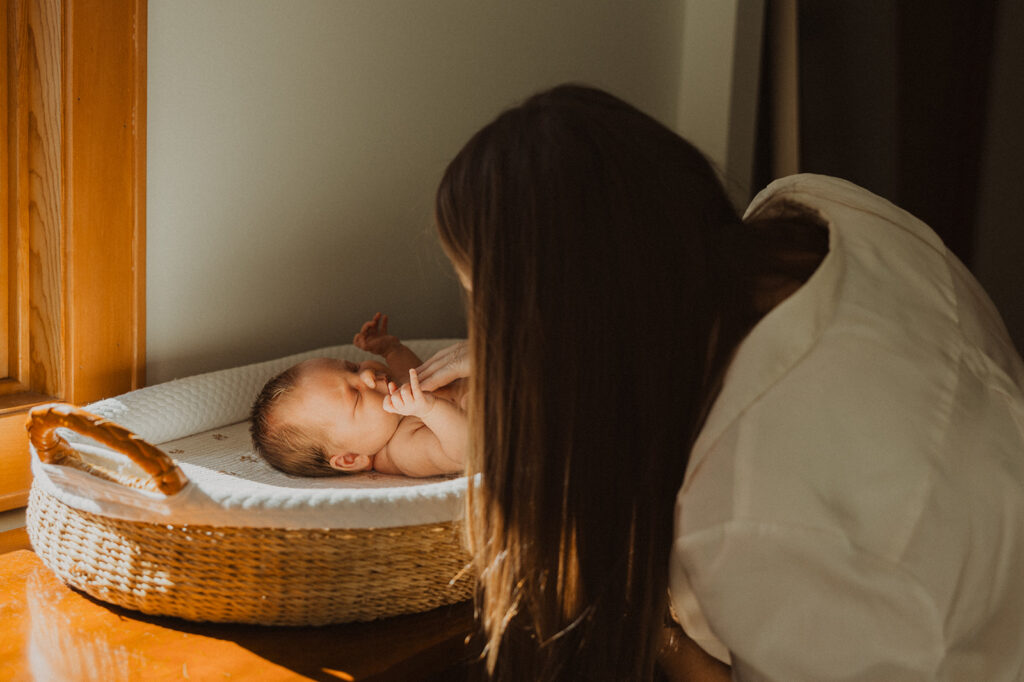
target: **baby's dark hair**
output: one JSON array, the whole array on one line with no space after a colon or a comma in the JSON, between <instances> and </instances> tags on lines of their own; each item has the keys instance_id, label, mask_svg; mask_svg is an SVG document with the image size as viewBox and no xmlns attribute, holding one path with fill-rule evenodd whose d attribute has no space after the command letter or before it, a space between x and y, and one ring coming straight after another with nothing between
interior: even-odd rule
<instances>
[{"instance_id":1,"label":"baby's dark hair","mask_svg":"<svg viewBox=\"0 0 1024 682\"><path fill-rule=\"evenodd\" d=\"M314 477L336 476L342 472L330 466L326 452L310 435L294 425L273 423L272 415L281 402L282 398L295 388L301 371L299 365L295 365L276 376L266 383L252 406L250 432L254 448L267 462L277 469L291 475Z\"/></svg>"}]
</instances>

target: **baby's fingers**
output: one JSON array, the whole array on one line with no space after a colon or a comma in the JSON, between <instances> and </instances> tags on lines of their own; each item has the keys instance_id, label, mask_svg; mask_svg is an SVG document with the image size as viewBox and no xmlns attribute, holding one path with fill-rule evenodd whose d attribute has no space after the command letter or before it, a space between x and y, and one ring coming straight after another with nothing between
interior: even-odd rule
<instances>
[{"instance_id":1,"label":"baby's fingers","mask_svg":"<svg viewBox=\"0 0 1024 682\"><path fill-rule=\"evenodd\" d=\"M388 382L389 396L385 399L390 401L395 413L405 414L409 408L411 401L410 397L407 393L406 387L399 388L394 382Z\"/></svg>"},{"instance_id":2,"label":"baby's fingers","mask_svg":"<svg viewBox=\"0 0 1024 682\"><path fill-rule=\"evenodd\" d=\"M411 389L412 398L417 401L422 399L422 393L418 376L416 369L410 367L409 374L409 386Z\"/></svg>"}]
</instances>

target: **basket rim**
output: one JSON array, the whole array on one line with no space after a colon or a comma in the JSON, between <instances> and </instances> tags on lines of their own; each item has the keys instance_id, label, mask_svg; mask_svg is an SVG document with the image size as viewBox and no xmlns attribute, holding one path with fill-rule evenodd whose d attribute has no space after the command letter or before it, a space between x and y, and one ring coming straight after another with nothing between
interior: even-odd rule
<instances>
[{"instance_id":1,"label":"basket rim","mask_svg":"<svg viewBox=\"0 0 1024 682\"><path fill-rule=\"evenodd\" d=\"M312 489L293 489L269 499L273 504L254 504L251 497L213 498L192 482L174 496L166 497L147 491L133 490L74 469L42 463L33 451L31 462L33 477L30 488L44 492L70 507L79 511L132 522L184 525L205 525L221 527L316 529L390 528L460 521L464 517L466 496L471 480L464 476L412 486L369 488Z\"/></svg>"}]
</instances>

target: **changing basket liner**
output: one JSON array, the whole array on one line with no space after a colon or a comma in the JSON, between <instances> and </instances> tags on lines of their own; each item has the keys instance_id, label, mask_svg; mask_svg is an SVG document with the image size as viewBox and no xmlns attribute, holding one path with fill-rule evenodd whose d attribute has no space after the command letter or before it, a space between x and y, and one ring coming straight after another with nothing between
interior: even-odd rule
<instances>
[{"instance_id":1,"label":"changing basket liner","mask_svg":"<svg viewBox=\"0 0 1024 682\"><path fill-rule=\"evenodd\" d=\"M356 475L321 478L292 477L272 468L254 453L247 430L250 406L266 381L293 364L314 357L329 357L359 361L374 357L350 345L339 345L245 366L198 375L152 386L88 405L86 410L123 426L167 453L187 476L189 484L172 496L130 488L70 467L42 462L37 455L32 460L35 488L75 510L117 520L164 524L239 528L328 529L394 528L454 521L462 516L467 484L466 477L417 479L368 472ZM115 470L131 470L135 465L125 456L96 444L83 436L62 430L61 434L75 449ZM452 338L409 341L406 345L423 358L456 341Z\"/></svg>"}]
</instances>

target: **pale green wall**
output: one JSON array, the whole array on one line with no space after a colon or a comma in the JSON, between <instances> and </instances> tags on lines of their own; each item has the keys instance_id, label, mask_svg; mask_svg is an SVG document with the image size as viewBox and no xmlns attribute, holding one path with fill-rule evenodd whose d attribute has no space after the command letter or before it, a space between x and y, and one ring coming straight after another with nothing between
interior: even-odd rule
<instances>
[{"instance_id":1,"label":"pale green wall","mask_svg":"<svg viewBox=\"0 0 1024 682\"><path fill-rule=\"evenodd\" d=\"M148 379L150 383L279 356L324 345L348 342L359 324L378 309L392 314L393 331L408 338L460 335L464 330L459 289L431 231L432 195L445 164L472 133L501 110L542 88L573 79L607 88L689 135L724 168L740 143L726 143L736 64L732 52L738 4L760 8L761 0L625 2L618 0L290 0L149 0L149 77L147 313ZM684 34L700 36L707 48L683 50ZM749 47L739 57L757 64L757 54Z\"/></svg>"}]
</instances>

